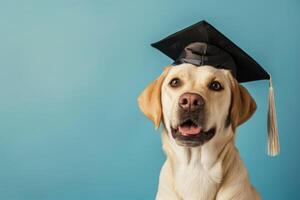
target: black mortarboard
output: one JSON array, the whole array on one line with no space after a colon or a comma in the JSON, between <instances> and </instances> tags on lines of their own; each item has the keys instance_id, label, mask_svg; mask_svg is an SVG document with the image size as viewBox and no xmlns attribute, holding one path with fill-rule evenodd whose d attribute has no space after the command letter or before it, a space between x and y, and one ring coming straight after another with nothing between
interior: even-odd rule
<instances>
[{"instance_id":1,"label":"black mortarboard","mask_svg":"<svg viewBox=\"0 0 300 200\"><path fill-rule=\"evenodd\" d=\"M174 64L189 63L194 64L199 66L204 65L211 65L220 68L230 69L235 77L240 82L254 81L256 80L269 79L270 77L268 73L254 60L245 52L231 41L225 36L211 25L205 21L200 21L200 22L173 34L158 42L151 44L151 45L159 50L175 61Z\"/></svg>"},{"instance_id":2,"label":"black mortarboard","mask_svg":"<svg viewBox=\"0 0 300 200\"><path fill-rule=\"evenodd\" d=\"M279 143L275 107L273 89L270 75L253 59L245 52L210 24L205 21L201 21L193 25L175 33L155 43L151 44L152 47L156 48L169 57L174 60L173 65L178 65L184 63L190 63L197 66L208 65L218 68L229 69L238 82L245 82L266 79L270 81L269 94L268 126L268 154L272 156L279 154Z\"/></svg>"}]
</instances>

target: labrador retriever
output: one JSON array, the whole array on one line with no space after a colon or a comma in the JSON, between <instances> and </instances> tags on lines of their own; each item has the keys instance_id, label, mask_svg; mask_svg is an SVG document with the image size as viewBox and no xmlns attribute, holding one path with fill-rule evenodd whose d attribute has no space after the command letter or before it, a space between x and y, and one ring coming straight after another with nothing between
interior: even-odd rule
<instances>
[{"instance_id":1,"label":"labrador retriever","mask_svg":"<svg viewBox=\"0 0 300 200\"><path fill-rule=\"evenodd\" d=\"M197 67L191 64L184 63L177 66L169 66L164 69L163 73L144 90L138 99L138 103L141 110L151 121L152 119L157 129L163 122L163 129L162 138L163 148L167 158L161 170L159 181L158 191L156 197L157 200L256 200L261 198L249 181L246 169L240 157L235 145L235 132L237 127L249 119L256 110L256 103L245 88L238 83L229 70L215 68L211 66L205 66Z\"/></svg>"}]
</instances>

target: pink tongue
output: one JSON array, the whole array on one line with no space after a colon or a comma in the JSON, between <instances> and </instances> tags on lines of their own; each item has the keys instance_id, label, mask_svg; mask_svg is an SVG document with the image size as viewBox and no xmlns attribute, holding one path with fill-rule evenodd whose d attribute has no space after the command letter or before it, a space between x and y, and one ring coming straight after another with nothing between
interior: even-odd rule
<instances>
[{"instance_id":1,"label":"pink tongue","mask_svg":"<svg viewBox=\"0 0 300 200\"><path fill-rule=\"evenodd\" d=\"M195 135L201 132L201 127L197 126L183 126L185 127L179 126L179 128L178 128L180 133L183 135L187 136L190 135Z\"/></svg>"}]
</instances>

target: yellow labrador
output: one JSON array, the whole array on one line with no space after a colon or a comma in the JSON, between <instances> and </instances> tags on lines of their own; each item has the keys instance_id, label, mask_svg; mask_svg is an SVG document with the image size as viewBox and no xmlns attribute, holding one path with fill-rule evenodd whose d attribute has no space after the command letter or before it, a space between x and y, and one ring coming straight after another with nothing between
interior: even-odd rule
<instances>
[{"instance_id":1,"label":"yellow labrador","mask_svg":"<svg viewBox=\"0 0 300 200\"><path fill-rule=\"evenodd\" d=\"M162 135L163 148L167 156L167 158L161 170L158 191L156 197L157 200L253 200L260 199L258 194L249 181L246 169L235 146L235 131L238 126L250 118L257 108L255 102L245 88L240 85L228 70L219 69L209 66L196 67L195 65L185 63L174 67L167 67L161 75L144 90L138 99L139 106L143 113L158 127L163 121L164 129Z\"/></svg>"}]
</instances>

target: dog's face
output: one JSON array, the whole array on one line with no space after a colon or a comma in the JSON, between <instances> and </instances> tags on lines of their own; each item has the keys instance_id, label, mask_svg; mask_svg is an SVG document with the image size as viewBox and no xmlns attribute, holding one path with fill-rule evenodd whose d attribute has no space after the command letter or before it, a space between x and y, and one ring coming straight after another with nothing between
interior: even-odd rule
<instances>
[{"instance_id":1,"label":"dog's face","mask_svg":"<svg viewBox=\"0 0 300 200\"><path fill-rule=\"evenodd\" d=\"M223 70L219 70L210 66L197 67L190 64L183 64L182 66L174 67L165 78L161 90L161 96L164 124L168 131L175 140L178 145L189 146L198 146L208 141L214 137L218 129L228 127L229 123L228 115L231 101L230 81L227 77L228 71Z\"/></svg>"},{"instance_id":2,"label":"dog's face","mask_svg":"<svg viewBox=\"0 0 300 200\"><path fill-rule=\"evenodd\" d=\"M139 98L139 104L142 111L158 126L162 118L165 127L167 130L170 138L174 140L180 146L194 147L199 146L209 141L214 138L221 137L222 131L229 128L234 129L240 124L247 120L252 115L255 110L256 106L254 101L249 94L246 89L239 85L228 70L219 69L209 66L205 66L197 67L191 64L181 64L180 66L168 67L161 76L147 87Z\"/></svg>"}]
</instances>

